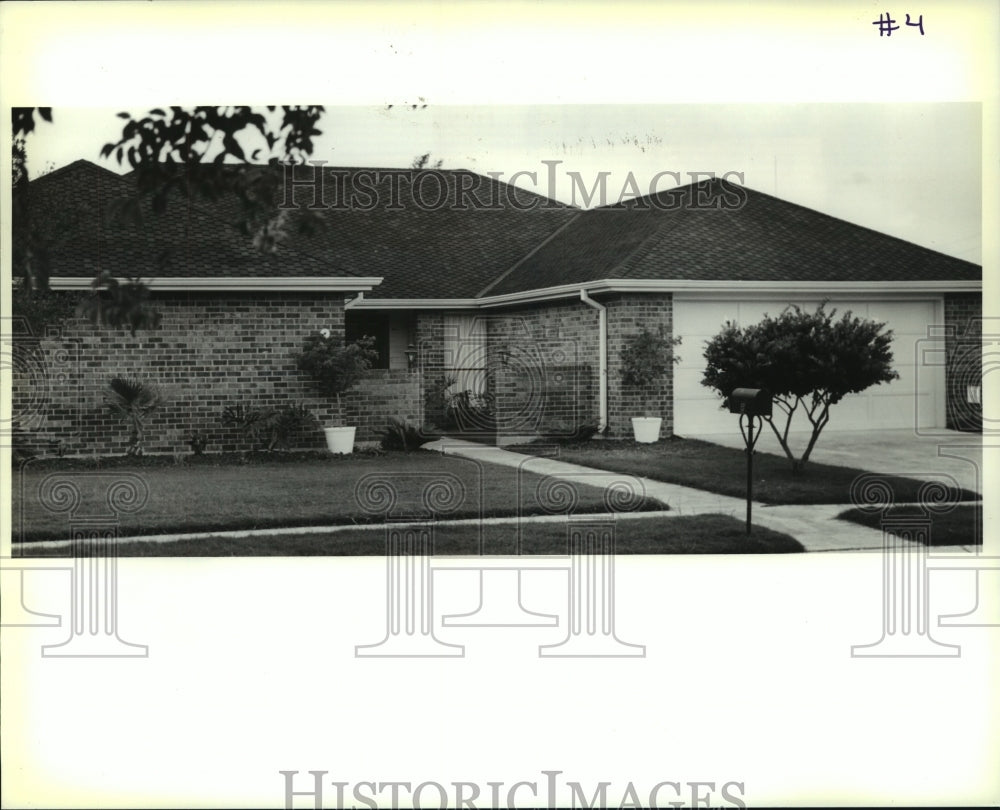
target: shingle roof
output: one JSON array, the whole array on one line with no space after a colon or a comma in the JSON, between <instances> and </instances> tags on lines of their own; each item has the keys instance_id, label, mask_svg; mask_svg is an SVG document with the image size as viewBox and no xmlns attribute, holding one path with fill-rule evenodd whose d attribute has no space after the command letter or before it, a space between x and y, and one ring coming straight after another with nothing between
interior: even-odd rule
<instances>
[{"instance_id":1,"label":"shingle roof","mask_svg":"<svg viewBox=\"0 0 1000 810\"><path fill-rule=\"evenodd\" d=\"M141 230L109 215L134 193L133 180L81 160L32 181L29 188L34 219L53 230L52 276L88 277L103 268L118 276L285 277L383 276L385 281L365 298L468 298L608 279L843 282L858 281L980 280L981 267L744 187L714 180L603 208L581 211L486 177L462 170L322 169L323 225L311 237L294 233L273 253L261 253L234 225L241 211L233 196L211 202L174 195L163 215L146 214ZM308 183L285 185L297 204L310 204L316 188Z\"/></svg>"},{"instance_id":2,"label":"shingle roof","mask_svg":"<svg viewBox=\"0 0 1000 810\"><path fill-rule=\"evenodd\" d=\"M289 237L274 254L262 253L232 225L241 217L239 203L232 194L213 202L173 195L163 215L146 214L143 231L107 219L115 200L127 199L133 181L81 160L32 182L32 210L52 209L78 199L82 218L53 260L53 276L88 277L100 266L118 275L236 277L381 276L385 279L366 298L471 298L575 214L575 209L469 171L324 168L322 176L322 224L309 236L300 235L292 223ZM316 185L286 183L292 201L304 207L312 204ZM160 269L155 260L167 247L172 249L170 265Z\"/></svg>"},{"instance_id":3,"label":"shingle roof","mask_svg":"<svg viewBox=\"0 0 1000 810\"><path fill-rule=\"evenodd\" d=\"M577 218L489 291L493 294L512 293L555 285L611 279L676 280L849 282L856 281L936 281L981 279L981 267L741 186L717 179L612 206L581 212Z\"/></svg>"},{"instance_id":4,"label":"shingle roof","mask_svg":"<svg viewBox=\"0 0 1000 810\"><path fill-rule=\"evenodd\" d=\"M572 217L576 210L519 188L465 170L397 170L348 168L327 170L323 190L325 203L336 207L325 214L326 226L311 236L304 249L330 257L343 266L362 269L366 275L384 276L384 282L365 298L471 298ZM295 187L296 201L304 205L312 199L313 187Z\"/></svg>"},{"instance_id":5,"label":"shingle roof","mask_svg":"<svg viewBox=\"0 0 1000 810\"><path fill-rule=\"evenodd\" d=\"M93 277L98 270L106 270L116 276L167 277L236 277L358 275L347 269L333 267L330 262L316 259L292 247L272 254L255 250L250 239L238 232L214 206L194 203L175 193L164 215L155 215L143 206L143 227L137 227L122 206L135 195L132 181L82 159L34 180L29 187L32 221L48 232L52 277Z\"/></svg>"}]
</instances>

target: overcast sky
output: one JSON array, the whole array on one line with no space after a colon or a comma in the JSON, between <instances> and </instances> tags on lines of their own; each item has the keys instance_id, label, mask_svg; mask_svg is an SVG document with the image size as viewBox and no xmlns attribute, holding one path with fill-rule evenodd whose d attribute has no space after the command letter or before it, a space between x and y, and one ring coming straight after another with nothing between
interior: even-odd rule
<instances>
[{"instance_id":1,"label":"overcast sky","mask_svg":"<svg viewBox=\"0 0 1000 810\"><path fill-rule=\"evenodd\" d=\"M405 167L426 151L445 168L466 168L480 173L501 172L505 181L518 172L535 173L520 176L516 184L581 205L580 182L589 190L604 171L608 202L617 202L630 172L645 193L657 172L677 172L686 184L696 172L741 173L747 186L979 264L981 260L981 108L971 103L905 104L838 104L570 105L429 106L414 110L409 106L328 107L313 157L340 166ZM55 108L53 125L41 124L28 144L31 175L83 158L99 162L99 148L122 130L116 109ZM554 187L549 185L547 166L541 161L557 161ZM659 191L676 183L671 175L662 175L655 186Z\"/></svg>"}]
</instances>

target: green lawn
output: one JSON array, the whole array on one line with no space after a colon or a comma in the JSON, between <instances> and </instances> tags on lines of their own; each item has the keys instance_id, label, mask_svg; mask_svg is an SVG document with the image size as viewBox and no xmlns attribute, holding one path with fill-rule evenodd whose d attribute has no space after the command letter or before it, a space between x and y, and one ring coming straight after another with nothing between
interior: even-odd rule
<instances>
[{"instance_id":1,"label":"green lawn","mask_svg":"<svg viewBox=\"0 0 1000 810\"><path fill-rule=\"evenodd\" d=\"M617 554L721 554L802 552L804 547L791 537L756 525L751 536L746 537L744 521L721 515L700 515L628 519L617 521L615 536ZM233 539L211 538L164 543L123 543L119 548L119 557L160 556L362 556L384 555L386 550L385 529L351 529L319 534L257 537ZM567 554L566 523L534 523L523 524L521 547L522 554ZM479 554L480 540L477 526L445 524L436 526L434 553L442 555ZM512 555L518 553L517 527L513 525L488 525L483 527L482 552L491 555ZM28 544L20 556L68 557L72 554L71 548L49 549L33 548Z\"/></svg>"},{"instance_id":2,"label":"green lawn","mask_svg":"<svg viewBox=\"0 0 1000 810\"><path fill-rule=\"evenodd\" d=\"M983 541L982 510L978 504L960 505L950 512L940 515L931 515L930 544L936 546L969 545L981 545ZM838 515L838 519L853 522L879 530L883 527L881 513L872 514L856 509L850 509ZM895 507L889 510L889 517L901 517L907 515L920 515L919 511L911 507Z\"/></svg>"},{"instance_id":3,"label":"green lawn","mask_svg":"<svg viewBox=\"0 0 1000 810\"><path fill-rule=\"evenodd\" d=\"M244 463L238 460L203 457L195 463L175 463L170 458L103 461L99 469L93 462L75 459L31 462L13 474L13 540L65 539L71 523L67 514L46 509L38 490L52 474L68 481L82 493L76 516L108 514L105 492L116 481L140 479L149 490L148 502L134 514L121 513L120 535L128 535L382 522L387 502L380 500L387 492L376 488L369 495L375 512L363 509L355 489L369 475L380 475L394 491L393 517L426 517L429 507L442 518L505 516L544 513L543 504L557 502L564 493L556 488L548 499L542 476L493 465L482 465L467 459L422 451L411 453L362 454L299 458L284 456ZM607 511L602 489L575 483L578 513ZM665 504L649 498L636 505L641 510L667 509ZM448 483L458 495L452 501L442 485Z\"/></svg>"},{"instance_id":4,"label":"green lawn","mask_svg":"<svg viewBox=\"0 0 1000 810\"><path fill-rule=\"evenodd\" d=\"M746 495L746 457L743 450L725 447L700 440L673 438L650 444L638 444L630 440L593 440L584 442L540 443L508 447L518 453L553 455L560 460L611 471L626 473L741 498ZM851 504L850 491L852 481L866 471L838 466L808 463L801 474L793 474L787 458L769 453L757 452L754 457L753 496L755 501L771 504ZM886 481L893 487L897 502L916 501L921 481L886 475ZM962 490L961 500L979 500L978 494Z\"/></svg>"}]
</instances>

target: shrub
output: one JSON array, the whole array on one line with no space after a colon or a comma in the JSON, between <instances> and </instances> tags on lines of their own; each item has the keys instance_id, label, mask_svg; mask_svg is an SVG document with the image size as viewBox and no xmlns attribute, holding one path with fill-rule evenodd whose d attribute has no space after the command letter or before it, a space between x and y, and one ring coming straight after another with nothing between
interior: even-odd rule
<instances>
[{"instance_id":1,"label":"shrub","mask_svg":"<svg viewBox=\"0 0 1000 810\"><path fill-rule=\"evenodd\" d=\"M225 426L234 427L241 433L247 445L247 451L253 451L260 446L268 452L280 447L287 447L304 431L317 425L316 417L303 405L287 405L279 409L257 408L242 404L229 405L222 411L221 420Z\"/></svg>"},{"instance_id":2,"label":"shrub","mask_svg":"<svg viewBox=\"0 0 1000 810\"><path fill-rule=\"evenodd\" d=\"M681 361L674 353L674 347L681 343L681 337L667 336L661 324L657 332L653 332L647 328L627 338L620 354L620 377L623 386L635 389L645 396L646 404L645 414L650 416L653 408L651 403L656 394L657 387L667 375L671 365Z\"/></svg>"},{"instance_id":3,"label":"shrub","mask_svg":"<svg viewBox=\"0 0 1000 810\"><path fill-rule=\"evenodd\" d=\"M297 439L307 432L318 427L318 421L314 414L302 404L296 405L287 405L273 413L269 425L269 437L267 449L271 450L277 447L287 448L293 445Z\"/></svg>"},{"instance_id":4,"label":"shrub","mask_svg":"<svg viewBox=\"0 0 1000 810\"><path fill-rule=\"evenodd\" d=\"M207 439L199 432L195 431L189 436L188 443L194 455L198 456L202 455L207 445Z\"/></svg>"},{"instance_id":5,"label":"shrub","mask_svg":"<svg viewBox=\"0 0 1000 810\"><path fill-rule=\"evenodd\" d=\"M599 426L595 423L589 423L576 426L571 435L572 441L587 441L597 434Z\"/></svg>"},{"instance_id":6,"label":"shrub","mask_svg":"<svg viewBox=\"0 0 1000 810\"><path fill-rule=\"evenodd\" d=\"M398 418L391 418L389 424L386 428L379 444L383 450L394 450L411 451L419 449L422 445L434 440L438 436L410 424L406 420Z\"/></svg>"},{"instance_id":7,"label":"shrub","mask_svg":"<svg viewBox=\"0 0 1000 810\"><path fill-rule=\"evenodd\" d=\"M537 438L545 441L556 442L586 442L598 433L598 425L594 423L576 423L561 420L548 423L538 431Z\"/></svg>"},{"instance_id":8,"label":"shrub","mask_svg":"<svg viewBox=\"0 0 1000 810\"><path fill-rule=\"evenodd\" d=\"M19 464L30 459L35 458L39 455L37 444L33 439L31 433L22 428L15 426L12 430L10 436L12 452L12 460L15 464Z\"/></svg>"},{"instance_id":9,"label":"shrub","mask_svg":"<svg viewBox=\"0 0 1000 810\"><path fill-rule=\"evenodd\" d=\"M457 383L457 377L448 375L442 375L429 385L425 397L425 412L432 421L441 420L445 427L449 427L444 423L447 419L447 407L449 396L449 390Z\"/></svg>"},{"instance_id":10,"label":"shrub","mask_svg":"<svg viewBox=\"0 0 1000 810\"><path fill-rule=\"evenodd\" d=\"M476 429L481 430L494 430L496 425L495 401L493 395L487 392L477 394L470 390L466 390L446 395L445 420L447 427L462 430Z\"/></svg>"},{"instance_id":11,"label":"shrub","mask_svg":"<svg viewBox=\"0 0 1000 810\"><path fill-rule=\"evenodd\" d=\"M293 355L299 369L310 374L320 393L336 398L338 419L342 421L342 410L341 395L355 386L378 359L378 352L374 349L375 338L367 336L346 345L341 342L339 336L326 330L308 335L301 352Z\"/></svg>"},{"instance_id":12,"label":"shrub","mask_svg":"<svg viewBox=\"0 0 1000 810\"><path fill-rule=\"evenodd\" d=\"M236 428L247 445L246 450L252 452L261 441L261 437L267 429L267 424L272 415L271 411L260 409L240 403L224 407L221 416L221 421L224 426Z\"/></svg>"}]
</instances>

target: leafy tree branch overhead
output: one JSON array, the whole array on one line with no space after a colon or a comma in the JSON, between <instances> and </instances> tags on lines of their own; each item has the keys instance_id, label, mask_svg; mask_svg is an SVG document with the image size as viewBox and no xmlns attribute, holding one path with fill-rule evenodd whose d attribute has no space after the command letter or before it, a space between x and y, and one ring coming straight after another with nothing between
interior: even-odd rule
<instances>
[{"instance_id":1,"label":"leafy tree branch overhead","mask_svg":"<svg viewBox=\"0 0 1000 810\"><path fill-rule=\"evenodd\" d=\"M116 219L143 228L142 202L147 201L153 214L163 213L172 194L215 200L233 194L240 204L240 218L233 224L262 250L273 251L286 235L290 217L279 209L282 175L273 169L277 164L303 163L313 151L315 136L322 134L317 125L325 109L320 106L219 107L155 108L139 119L119 112L123 123L120 139L103 147L101 157L114 157L120 165L132 168L136 187L135 197L113 207ZM50 107L16 108L12 110L14 189L14 273L18 310L43 321L47 314L37 306L49 297L49 245L32 219L28 183L26 139L40 122L57 123ZM124 284L111 284L107 272L97 272L90 297L78 311L96 323L110 327L149 328L159 319L148 303L148 289L139 278ZM315 212L305 211L295 219L301 230L310 231L318 221Z\"/></svg>"},{"instance_id":2,"label":"leafy tree branch overhead","mask_svg":"<svg viewBox=\"0 0 1000 810\"><path fill-rule=\"evenodd\" d=\"M40 118L45 121L51 123L52 121L52 107L40 107L36 108L26 107L19 108L15 107L12 111L13 136L15 139L22 138L34 131L36 123L34 117L36 109Z\"/></svg>"},{"instance_id":3,"label":"leafy tree branch overhead","mask_svg":"<svg viewBox=\"0 0 1000 810\"><path fill-rule=\"evenodd\" d=\"M148 196L153 213L164 212L171 192L215 201L226 194L234 194L241 204L241 217L235 224L244 234L254 236L256 247L273 251L284 234L286 219L278 209L283 176L272 168L279 164L303 164L314 151L313 137L322 134L316 126L325 109L321 106L266 108L238 107L153 108L144 118L132 118L126 111L118 114L125 121L120 139L101 148L101 157L113 157L121 165L127 164L134 172L138 194ZM298 219L304 231L315 225L318 220L306 209ZM232 171L219 170L221 166L253 167Z\"/></svg>"},{"instance_id":4,"label":"leafy tree branch overhead","mask_svg":"<svg viewBox=\"0 0 1000 810\"><path fill-rule=\"evenodd\" d=\"M893 330L885 330L886 323L854 317L850 311L835 319L836 309L827 310L825 301L815 312L807 312L793 304L776 317L766 316L761 322L743 327L729 321L708 344L704 353L707 364L701 384L715 390L724 398L740 387L765 389L772 395L777 414L766 418L795 471L804 467L822 431L830 420L830 409L849 394L862 392L872 386L897 380L900 376L892 367ZM788 438L793 418L800 408L811 424L810 439L801 457L797 458L790 448ZM781 425L775 424L775 417L784 419Z\"/></svg>"}]
</instances>

